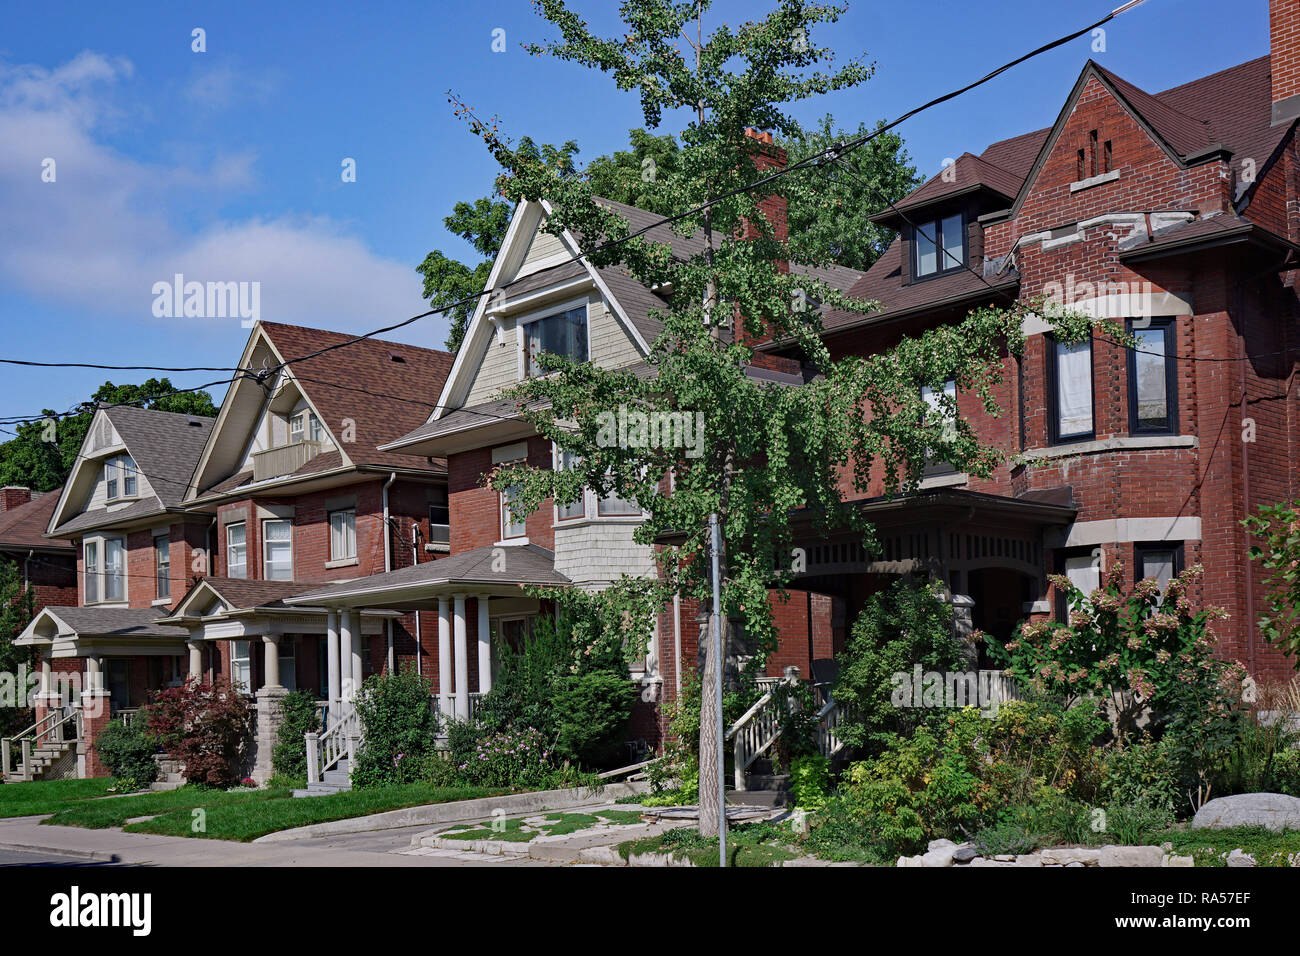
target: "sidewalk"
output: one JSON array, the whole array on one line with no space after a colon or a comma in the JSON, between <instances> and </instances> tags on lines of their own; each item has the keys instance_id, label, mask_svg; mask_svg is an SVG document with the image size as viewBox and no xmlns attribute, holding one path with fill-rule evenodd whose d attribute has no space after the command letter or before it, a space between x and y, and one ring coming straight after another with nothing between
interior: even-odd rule
<instances>
[{"instance_id":1,"label":"sidewalk","mask_svg":"<svg viewBox=\"0 0 1300 956\"><path fill-rule=\"evenodd\" d=\"M448 851L434 855L410 856L389 852L369 834L354 834L351 839L296 841L262 844L130 833L114 828L100 830L39 824L42 816L0 819L0 850L27 850L75 857L90 862L118 862L126 864L165 866L301 866L321 867L500 866L505 860L475 854ZM393 830L382 835L386 841L394 838ZM406 834L403 848L409 848L410 836ZM539 861L525 861L534 865L547 865Z\"/></svg>"}]
</instances>

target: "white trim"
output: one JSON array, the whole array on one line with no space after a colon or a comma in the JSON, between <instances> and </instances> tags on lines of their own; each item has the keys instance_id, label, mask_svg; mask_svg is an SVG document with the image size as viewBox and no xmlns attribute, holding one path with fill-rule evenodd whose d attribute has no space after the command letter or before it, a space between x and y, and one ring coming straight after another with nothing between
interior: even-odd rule
<instances>
[{"instance_id":1,"label":"white trim","mask_svg":"<svg viewBox=\"0 0 1300 956\"><path fill-rule=\"evenodd\" d=\"M919 490L953 487L968 484L969 480L969 474L962 472L955 472L935 475L923 478L918 484Z\"/></svg>"},{"instance_id":2,"label":"white trim","mask_svg":"<svg viewBox=\"0 0 1300 956\"><path fill-rule=\"evenodd\" d=\"M489 319L494 321L515 315L535 302L543 302L567 294L571 291L593 289L595 285L591 275L576 278L557 285L534 291L513 299L508 298L498 306L488 308L486 313ZM586 295L579 300L584 304L589 301Z\"/></svg>"},{"instance_id":3,"label":"white trim","mask_svg":"<svg viewBox=\"0 0 1300 956\"><path fill-rule=\"evenodd\" d=\"M1119 179L1120 173L1119 169L1114 169L1108 172L1096 175L1072 182L1069 187L1071 193L1073 193Z\"/></svg>"},{"instance_id":4,"label":"white trim","mask_svg":"<svg viewBox=\"0 0 1300 956\"><path fill-rule=\"evenodd\" d=\"M1201 518L1197 516L1171 516L1167 517L1117 518L1073 522L1067 529L1046 532L1044 543L1048 548L1066 548L1137 542L1180 542L1201 539Z\"/></svg>"}]
</instances>

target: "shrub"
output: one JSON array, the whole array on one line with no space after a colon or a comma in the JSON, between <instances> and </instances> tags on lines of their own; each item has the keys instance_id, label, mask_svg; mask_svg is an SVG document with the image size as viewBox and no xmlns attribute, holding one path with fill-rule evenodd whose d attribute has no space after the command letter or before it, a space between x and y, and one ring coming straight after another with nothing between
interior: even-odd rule
<instances>
[{"instance_id":1,"label":"shrub","mask_svg":"<svg viewBox=\"0 0 1300 956\"><path fill-rule=\"evenodd\" d=\"M980 830L971 841L977 852L982 856L990 857L1005 854L1017 855L1030 853L1043 844L1045 837L1014 823L1000 823Z\"/></svg>"},{"instance_id":2,"label":"shrub","mask_svg":"<svg viewBox=\"0 0 1300 956\"><path fill-rule=\"evenodd\" d=\"M966 649L953 632L953 611L936 585L900 580L871 596L854 625L848 641L839 658L839 675L833 693L843 715L836 734L849 745L879 754L895 735L911 733L916 727L941 721L944 712L931 708L899 708L891 701L895 673L911 674L917 664L925 671L965 670Z\"/></svg>"},{"instance_id":3,"label":"shrub","mask_svg":"<svg viewBox=\"0 0 1300 956\"><path fill-rule=\"evenodd\" d=\"M272 764L274 773L282 778L296 780L306 778L306 751L305 734L321 730L319 715L313 693L300 689L285 695L281 702L282 721L277 732L277 741L272 752Z\"/></svg>"},{"instance_id":4,"label":"shrub","mask_svg":"<svg viewBox=\"0 0 1300 956\"><path fill-rule=\"evenodd\" d=\"M1144 737L1136 742L1109 750L1104 759L1105 768L1101 794L1106 803L1113 805L1145 806L1170 812L1183 805L1184 799L1180 792L1178 763L1171 738L1157 741Z\"/></svg>"},{"instance_id":5,"label":"shrub","mask_svg":"<svg viewBox=\"0 0 1300 956\"><path fill-rule=\"evenodd\" d=\"M137 722L128 726L120 720L111 720L99 733L93 745L112 775L125 786L133 790L142 790L157 779L158 766L154 758L158 748L156 743Z\"/></svg>"},{"instance_id":6,"label":"shrub","mask_svg":"<svg viewBox=\"0 0 1300 956\"><path fill-rule=\"evenodd\" d=\"M438 722L431 705L432 683L411 667L396 673L373 675L366 680L354 701L364 732L364 740L352 772L352 783L358 788L410 783L419 780L425 772L427 755L434 748Z\"/></svg>"},{"instance_id":7,"label":"shrub","mask_svg":"<svg viewBox=\"0 0 1300 956\"><path fill-rule=\"evenodd\" d=\"M252 723L249 705L236 686L224 677L210 682L190 678L182 686L157 691L153 702L145 708L148 731L170 757L183 762L186 781L198 785L225 788L237 783L248 752Z\"/></svg>"},{"instance_id":8,"label":"shrub","mask_svg":"<svg viewBox=\"0 0 1300 956\"><path fill-rule=\"evenodd\" d=\"M562 759L568 759L586 766L604 766L620 755L626 726L637 695L637 690L627 675L608 671L594 671L562 677L557 680L551 702L556 726L556 751Z\"/></svg>"},{"instance_id":9,"label":"shrub","mask_svg":"<svg viewBox=\"0 0 1300 956\"><path fill-rule=\"evenodd\" d=\"M1119 804L1107 807L1105 813L1105 831L1113 837L1117 843L1131 845L1163 842L1158 837L1174 823L1173 812L1145 803L1133 804Z\"/></svg>"},{"instance_id":10,"label":"shrub","mask_svg":"<svg viewBox=\"0 0 1300 956\"><path fill-rule=\"evenodd\" d=\"M799 756L793 760L790 770L791 788L791 797L795 805L807 810L818 810L823 808L827 801L830 788L830 761L819 754Z\"/></svg>"},{"instance_id":11,"label":"shrub","mask_svg":"<svg viewBox=\"0 0 1300 956\"><path fill-rule=\"evenodd\" d=\"M539 730L525 729L489 735L478 742L473 750L457 768L463 782L476 786L524 789L540 787L553 775L555 768L545 740Z\"/></svg>"}]
</instances>

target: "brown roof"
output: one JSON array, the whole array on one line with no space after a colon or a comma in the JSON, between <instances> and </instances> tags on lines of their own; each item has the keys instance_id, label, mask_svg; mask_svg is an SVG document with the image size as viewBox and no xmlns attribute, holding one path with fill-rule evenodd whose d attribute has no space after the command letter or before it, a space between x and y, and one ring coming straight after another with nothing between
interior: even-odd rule
<instances>
[{"instance_id":1,"label":"brown roof","mask_svg":"<svg viewBox=\"0 0 1300 956\"><path fill-rule=\"evenodd\" d=\"M0 513L0 550L63 549L72 550L75 546L71 540L60 538L45 538L45 531L62 492L62 488L57 488L39 496L28 502Z\"/></svg>"},{"instance_id":2,"label":"brown roof","mask_svg":"<svg viewBox=\"0 0 1300 956\"><path fill-rule=\"evenodd\" d=\"M355 341L353 335L264 321L260 325L321 416L330 433L340 440L345 431L344 420L350 420L356 441L342 446L354 465L421 469L436 473L446 470L443 463L430 465L408 455L379 451L379 447L409 432L428 419L455 357L444 351L372 338ZM343 457L337 450L315 456L292 474L297 477L318 474L343 466ZM201 495L218 494L235 490L253 479L251 472L237 473L199 491Z\"/></svg>"},{"instance_id":3,"label":"brown roof","mask_svg":"<svg viewBox=\"0 0 1300 956\"><path fill-rule=\"evenodd\" d=\"M276 581L254 580L207 576L200 581L207 584L223 599L238 609L282 607L284 598L320 588L323 582Z\"/></svg>"}]
</instances>

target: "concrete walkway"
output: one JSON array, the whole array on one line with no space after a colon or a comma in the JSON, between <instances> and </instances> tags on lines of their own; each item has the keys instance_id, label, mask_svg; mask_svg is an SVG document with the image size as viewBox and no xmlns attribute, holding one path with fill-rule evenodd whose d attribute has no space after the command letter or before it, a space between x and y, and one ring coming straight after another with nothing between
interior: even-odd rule
<instances>
[{"instance_id":1,"label":"concrete walkway","mask_svg":"<svg viewBox=\"0 0 1300 956\"><path fill-rule=\"evenodd\" d=\"M302 866L321 867L500 866L503 859L452 851L420 856L409 856L392 852L394 840L403 849L410 849L412 833L399 834L396 830L345 835L340 837L264 844L128 833L116 828L100 829L40 825L41 816L0 819L0 851L13 851L59 857L71 857L88 862L168 866ZM541 861L527 861L533 865L547 865Z\"/></svg>"}]
</instances>

